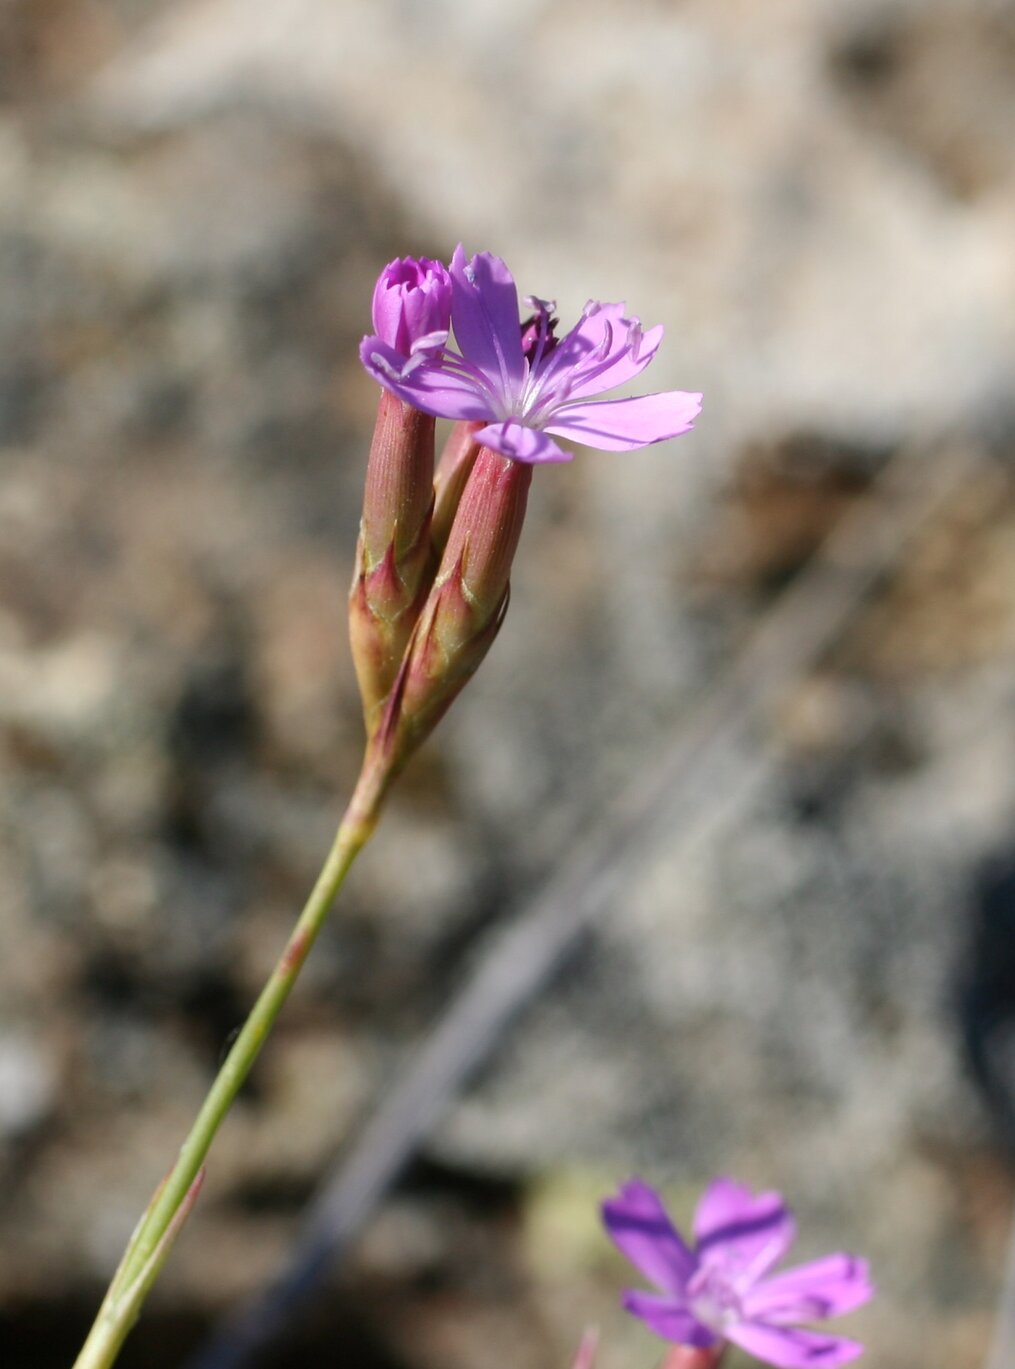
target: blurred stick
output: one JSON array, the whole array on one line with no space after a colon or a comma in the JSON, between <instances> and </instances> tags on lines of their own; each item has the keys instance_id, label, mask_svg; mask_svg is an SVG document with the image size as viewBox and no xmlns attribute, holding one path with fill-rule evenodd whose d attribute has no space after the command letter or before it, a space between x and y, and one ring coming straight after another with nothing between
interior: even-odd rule
<instances>
[{"instance_id":1,"label":"blurred stick","mask_svg":"<svg viewBox=\"0 0 1015 1369\"><path fill-rule=\"evenodd\" d=\"M685 848L746 800L768 768L759 746L757 763L745 770L740 754L751 733L790 685L831 647L869 591L897 565L910 541L959 489L980 459L968 447L941 443L933 456L927 444L914 443L891 459L859 506L845 516L756 629L743 651L674 731L658 762L622 795L603 823L576 842L532 902L493 935L473 972L409 1062L403 1074L314 1199L289 1266L269 1288L224 1323L188 1369L240 1369L287 1324L296 1308L321 1284L332 1264L362 1229L417 1148L476 1069L499 1042L512 1019L548 980L623 891L625 870L664 833Z\"/></svg>"}]
</instances>

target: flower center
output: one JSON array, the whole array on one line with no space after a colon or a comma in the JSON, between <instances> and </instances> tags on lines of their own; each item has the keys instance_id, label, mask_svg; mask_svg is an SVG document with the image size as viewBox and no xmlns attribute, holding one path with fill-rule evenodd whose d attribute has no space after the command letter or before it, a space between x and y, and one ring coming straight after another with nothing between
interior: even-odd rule
<instances>
[{"instance_id":1,"label":"flower center","mask_svg":"<svg viewBox=\"0 0 1015 1369\"><path fill-rule=\"evenodd\" d=\"M688 1305L694 1316L705 1325L720 1333L727 1327L742 1320L742 1304L738 1293L726 1271L705 1264L699 1266L688 1282L687 1289Z\"/></svg>"},{"instance_id":2,"label":"flower center","mask_svg":"<svg viewBox=\"0 0 1015 1369\"><path fill-rule=\"evenodd\" d=\"M553 302L540 300L536 297L529 297L526 302L534 312L521 323L521 337L523 354L533 370L557 346L558 340L554 333L559 321L553 314L555 306Z\"/></svg>"}]
</instances>

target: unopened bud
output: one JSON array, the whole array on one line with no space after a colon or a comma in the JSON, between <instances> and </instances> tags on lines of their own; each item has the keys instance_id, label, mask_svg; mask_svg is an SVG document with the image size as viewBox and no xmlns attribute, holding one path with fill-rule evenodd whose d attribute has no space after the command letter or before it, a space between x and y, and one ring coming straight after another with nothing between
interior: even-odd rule
<instances>
[{"instance_id":1,"label":"unopened bud","mask_svg":"<svg viewBox=\"0 0 1015 1369\"><path fill-rule=\"evenodd\" d=\"M457 576L461 582L462 593L472 607L478 627L484 625L494 615L507 587L524 520L533 468L529 464L515 461L490 448L480 448L460 500L434 585L435 590Z\"/></svg>"},{"instance_id":2,"label":"unopened bud","mask_svg":"<svg viewBox=\"0 0 1015 1369\"><path fill-rule=\"evenodd\" d=\"M382 391L368 466L364 505L349 607L350 639L368 735L374 732L429 585L435 559L430 540L434 435L434 421L386 391Z\"/></svg>"},{"instance_id":3,"label":"unopened bud","mask_svg":"<svg viewBox=\"0 0 1015 1369\"><path fill-rule=\"evenodd\" d=\"M429 538L433 504L434 420L382 389L368 463L363 512L354 578L350 598L350 635L368 735L374 733L429 586L435 559ZM408 258L390 263L379 276L372 301L376 338L363 340L366 347L382 342L406 359L417 349L441 349L449 327L451 291L449 275L441 263Z\"/></svg>"},{"instance_id":4,"label":"unopened bud","mask_svg":"<svg viewBox=\"0 0 1015 1369\"><path fill-rule=\"evenodd\" d=\"M386 390L382 389L367 467L361 527L364 568L369 574L390 555L402 573L414 554L425 525L428 531L433 502L434 448L434 419L407 404Z\"/></svg>"},{"instance_id":5,"label":"unopened bud","mask_svg":"<svg viewBox=\"0 0 1015 1369\"><path fill-rule=\"evenodd\" d=\"M450 324L452 289L450 275L442 263L429 259L409 257L392 261L382 270L375 287L372 303L372 318L376 336L405 357L409 357L420 341L442 333L445 341Z\"/></svg>"},{"instance_id":6,"label":"unopened bud","mask_svg":"<svg viewBox=\"0 0 1015 1369\"><path fill-rule=\"evenodd\" d=\"M522 530L532 472L531 465L515 462L488 448L480 449L462 494L437 574L418 620L397 683L389 699L377 739L393 775L430 732L481 663L498 632L507 608L510 569Z\"/></svg>"}]
</instances>

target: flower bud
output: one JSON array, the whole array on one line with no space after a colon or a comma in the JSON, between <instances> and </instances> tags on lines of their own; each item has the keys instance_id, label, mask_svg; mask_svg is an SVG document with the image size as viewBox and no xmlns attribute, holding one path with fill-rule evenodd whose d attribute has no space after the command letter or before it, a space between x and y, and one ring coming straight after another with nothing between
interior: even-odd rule
<instances>
[{"instance_id":1,"label":"flower bud","mask_svg":"<svg viewBox=\"0 0 1015 1369\"><path fill-rule=\"evenodd\" d=\"M434 419L382 389L368 463L356 567L350 598L350 635L368 735L373 736L431 579L435 560L429 537L433 503ZM408 258L390 263L381 273L374 291L373 320L378 338L365 340L365 346L381 340L406 358L419 349L431 354L444 348L450 317L451 288L448 273L439 262Z\"/></svg>"},{"instance_id":2,"label":"flower bud","mask_svg":"<svg viewBox=\"0 0 1015 1369\"><path fill-rule=\"evenodd\" d=\"M482 627L494 616L506 590L525 515L532 471L527 464L514 461L489 448L482 447L479 451L461 497L434 584L435 592L455 577L460 580L462 594L469 604L477 627ZM449 650L455 650L454 637L448 639Z\"/></svg>"},{"instance_id":3,"label":"flower bud","mask_svg":"<svg viewBox=\"0 0 1015 1369\"><path fill-rule=\"evenodd\" d=\"M368 466L364 504L349 604L350 640L368 736L375 730L430 583L436 559L430 540L434 430L434 421L386 391L382 392Z\"/></svg>"},{"instance_id":4,"label":"flower bud","mask_svg":"<svg viewBox=\"0 0 1015 1369\"><path fill-rule=\"evenodd\" d=\"M363 568L369 574L389 556L404 578L420 542L424 526L428 532L434 497L434 419L400 400L385 389L380 394L374 432L367 464L361 525Z\"/></svg>"},{"instance_id":5,"label":"flower bud","mask_svg":"<svg viewBox=\"0 0 1015 1369\"><path fill-rule=\"evenodd\" d=\"M488 448L480 449L462 494L438 571L413 633L398 680L391 693L377 737L392 777L431 731L479 665L499 631L507 607L510 570L523 525L532 470L529 464L515 462Z\"/></svg>"},{"instance_id":6,"label":"flower bud","mask_svg":"<svg viewBox=\"0 0 1015 1369\"><path fill-rule=\"evenodd\" d=\"M419 344L443 332L445 343L450 324L452 290L450 276L443 264L426 258L408 258L392 260L382 271L375 286L372 305L372 315L375 332L379 338L407 358Z\"/></svg>"}]
</instances>

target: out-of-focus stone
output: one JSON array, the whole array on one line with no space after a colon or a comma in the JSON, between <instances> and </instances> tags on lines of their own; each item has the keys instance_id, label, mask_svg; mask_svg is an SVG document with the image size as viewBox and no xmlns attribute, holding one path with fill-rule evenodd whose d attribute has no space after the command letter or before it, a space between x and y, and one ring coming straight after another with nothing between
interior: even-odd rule
<instances>
[{"instance_id":1,"label":"out-of-focus stone","mask_svg":"<svg viewBox=\"0 0 1015 1369\"><path fill-rule=\"evenodd\" d=\"M30 1131L39 1125L51 1112L58 1086L58 1076L53 1061L40 1042L29 1034L13 1030L0 1034L0 1138L7 1140Z\"/></svg>"}]
</instances>

